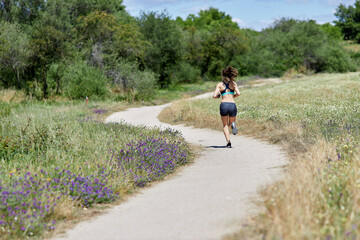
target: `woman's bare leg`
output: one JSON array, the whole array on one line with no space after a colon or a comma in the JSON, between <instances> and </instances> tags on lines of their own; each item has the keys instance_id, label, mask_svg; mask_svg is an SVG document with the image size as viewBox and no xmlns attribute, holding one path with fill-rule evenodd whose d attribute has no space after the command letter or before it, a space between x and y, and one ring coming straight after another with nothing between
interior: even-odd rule
<instances>
[{"instance_id":1,"label":"woman's bare leg","mask_svg":"<svg viewBox=\"0 0 360 240\"><path fill-rule=\"evenodd\" d=\"M229 126L230 125L229 121L229 117L227 116L221 116L222 121L223 125L223 129L226 140L229 144L230 141Z\"/></svg>"}]
</instances>

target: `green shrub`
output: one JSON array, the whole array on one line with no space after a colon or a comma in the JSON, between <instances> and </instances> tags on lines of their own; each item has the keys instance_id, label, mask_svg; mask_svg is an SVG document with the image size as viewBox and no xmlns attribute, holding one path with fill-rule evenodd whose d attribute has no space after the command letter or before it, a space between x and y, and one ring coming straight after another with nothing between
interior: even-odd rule
<instances>
[{"instance_id":1,"label":"green shrub","mask_svg":"<svg viewBox=\"0 0 360 240\"><path fill-rule=\"evenodd\" d=\"M321 72L345 72L350 70L351 71L356 71L356 65L350 62L350 58L347 53L346 55L342 49L335 46L332 46L329 44L326 45L320 48L315 51L315 54L318 59L316 69Z\"/></svg>"},{"instance_id":2,"label":"green shrub","mask_svg":"<svg viewBox=\"0 0 360 240\"><path fill-rule=\"evenodd\" d=\"M350 56L352 60L356 66L360 66L360 52L350 52Z\"/></svg>"},{"instance_id":3,"label":"green shrub","mask_svg":"<svg viewBox=\"0 0 360 240\"><path fill-rule=\"evenodd\" d=\"M121 94L117 96L116 100L138 101L149 100L153 99L155 94L154 90L157 88L156 83L157 79L155 73L149 70L141 71L136 63L120 60L115 63L111 64L114 65L107 70L107 74L113 81L114 87L121 88Z\"/></svg>"},{"instance_id":4,"label":"green shrub","mask_svg":"<svg viewBox=\"0 0 360 240\"><path fill-rule=\"evenodd\" d=\"M65 95L72 99L79 99L87 97L85 96L92 97L102 98L108 93L107 84L108 80L101 70L94 67L90 66L84 61L78 61L66 67L63 79L65 85L64 90Z\"/></svg>"},{"instance_id":5,"label":"green shrub","mask_svg":"<svg viewBox=\"0 0 360 240\"><path fill-rule=\"evenodd\" d=\"M60 94L61 90L62 92L63 85L62 81L64 76L66 67L64 63L55 63L51 64L47 73L47 79L49 91L52 95L53 93L57 94Z\"/></svg>"},{"instance_id":6,"label":"green shrub","mask_svg":"<svg viewBox=\"0 0 360 240\"><path fill-rule=\"evenodd\" d=\"M194 83L199 81L200 80L201 80L200 76L201 74L201 70L198 68L186 62L182 61L172 69L173 72L171 73L172 77L173 80L170 82L179 83Z\"/></svg>"}]
</instances>

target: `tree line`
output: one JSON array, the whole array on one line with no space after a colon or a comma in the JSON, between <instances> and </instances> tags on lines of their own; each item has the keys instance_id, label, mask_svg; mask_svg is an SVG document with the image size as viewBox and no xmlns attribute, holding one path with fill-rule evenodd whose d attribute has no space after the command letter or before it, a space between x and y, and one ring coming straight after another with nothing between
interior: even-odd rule
<instances>
[{"instance_id":1,"label":"tree line","mask_svg":"<svg viewBox=\"0 0 360 240\"><path fill-rule=\"evenodd\" d=\"M152 90L156 88L166 88L171 85L217 79L225 66L230 65L236 66L242 75L280 76L290 69L318 72L342 72L356 70L356 59L343 50L340 39L344 36L350 38L344 29L340 15L345 11L344 6L340 5L336 14L340 21L334 26L329 24L319 25L314 21L302 21L291 19L282 19L260 32L248 29L240 29L229 15L214 8L202 10L197 15L191 14L185 19L179 17L174 19L166 12L142 12L138 18L128 14L121 0L0 0L0 87L23 89L29 96L41 99L54 95L60 95L75 99L83 98L89 96L105 97L112 93L118 100L127 99L143 100L151 98ZM360 5L358 0L355 5Z\"/></svg>"}]
</instances>

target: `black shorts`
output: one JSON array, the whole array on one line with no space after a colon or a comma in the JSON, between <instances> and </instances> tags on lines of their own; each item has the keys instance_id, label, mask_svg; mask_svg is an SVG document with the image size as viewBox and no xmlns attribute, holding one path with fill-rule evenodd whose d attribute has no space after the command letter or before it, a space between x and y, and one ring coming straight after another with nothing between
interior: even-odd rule
<instances>
[{"instance_id":1,"label":"black shorts","mask_svg":"<svg viewBox=\"0 0 360 240\"><path fill-rule=\"evenodd\" d=\"M237 114L237 108L235 103L228 102L224 102L220 104L220 115L222 116L226 116L235 117Z\"/></svg>"}]
</instances>

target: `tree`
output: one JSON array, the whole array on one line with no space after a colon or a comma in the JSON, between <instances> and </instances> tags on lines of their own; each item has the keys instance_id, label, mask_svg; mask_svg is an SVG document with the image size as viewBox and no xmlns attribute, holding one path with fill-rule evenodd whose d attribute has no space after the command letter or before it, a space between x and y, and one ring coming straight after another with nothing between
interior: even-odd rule
<instances>
[{"instance_id":1,"label":"tree","mask_svg":"<svg viewBox=\"0 0 360 240\"><path fill-rule=\"evenodd\" d=\"M147 49L144 61L145 67L147 67L159 75L159 83L161 87L167 87L171 82L171 69L181 60L183 45L183 36L181 30L178 26L175 21L171 20L170 16L165 11L161 13L151 12L147 13L143 12L139 19L140 29L146 40L152 44Z\"/></svg>"},{"instance_id":2,"label":"tree","mask_svg":"<svg viewBox=\"0 0 360 240\"><path fill-rule=\"evenodd\" d=\"M78 18L82 16L86 16L92 12L98 11L101 12L105 12L108 14L114 14L118 12L124 11L125 7L125 6L122 5L123 0L69 0L68 3L69 9L68 7L69 12L68 13L71 19L73 25L76 25ZM60 1L62 0L57 0Z\"/></svg>"},{"instance_id":3,"label":"tree","mask_svg":"<svg viewBox=\"0 0 360 240\"><path fill-rule=\"evenodd\" d=\"M341 4L340 4L336 10L335 15L338 20L333 22L337 25L336 26L340 27L345 39L350 40L356 40L359 44L360 42L360 1L356 0L354 4L354 6L350 6L346 7L345 5Z\"/></svg>"},{"instance_id":4,"label":"tree","mask_svg":"<svg viewBox=\"0 0 360 240\"><path fill-rule=\"evenodd\" d=\"M33 67L36 71L37 76L41 79L43 90L43 97L47 99L48 93L47 72L51 64L57 61L63 57L65 53L65 34L57 29L53 26L49 25L42 25L40 22L33 30L31 45L32 53L33 51L32 60Z\"/></svg>"},{"instance_id":5,"label":"tree","mask_svg":"<svg viewBox=\"0 0 360 240\"><path fill-rule=\"evenodd\" d=\"M12 24L7 22L0 22L0 71L3 70L9 69L13 72L16 79L16 85L19 90L22 87L21 74L24 69L28 66L31 53L29 45L29 39L27 35L20 30L20 25L16 23ZM1 79L7 85L11 85L8 81L10 79Z\"/></svg>"},{"instance_id":6,"label":"tree","mask_svg":"<svg viewBox=\"0 0 360 240\"><path fill-rule=\"evenodd\" d=\"M0 0L0 20L2 20L13 23L16 22L22 24L27 24L31 25L34 20L39 16L41 11L45 8L45 0L30 0L32 1L26 0Z\"/></svg>"},{"instance_id":7,"label":"tree","mask_svg":"<svg viewBox=\"0 0 360 240\"><path fill-rule=\"evenodd\" d=\"M90 49L92 58L101 58L100 53L109 54L116 59L121 58L126 58L130 60L142 59L144 54L144 49L146 45L146 42L142 40L142 36L139 29L136 25L124 23L120 21L113 15L103 12L95 11L83 17L80 17L78 22L77 31L79 35L77 39L89 49ZM92 59L96 62L101 62L101 60Z\"/></svg>"},{"instance_id":8,"label":"tree","mask_svg":"<svg viewBox=\"0 0 360 240\"><path fill-rule=\"evenodd\" d=\"M247 49L247 39L234 21L233 23L231 16L227 15L215 8L208 8L210 9L200 11L198 16L191 14L184 20L177 18L177 21L185 30L189 32L189 41L186 47L187 51L186 59L192 64L197 65L201 70L201 75L210 74L211 78L217 77L220 73L222 68L231 63L235 56L244 53Z\"/></svg>"}]
</instances>

